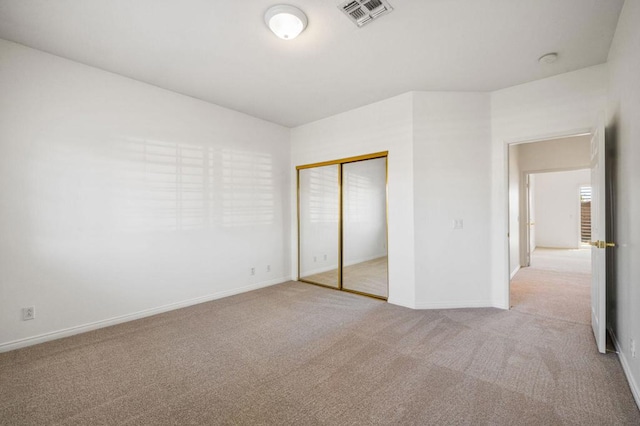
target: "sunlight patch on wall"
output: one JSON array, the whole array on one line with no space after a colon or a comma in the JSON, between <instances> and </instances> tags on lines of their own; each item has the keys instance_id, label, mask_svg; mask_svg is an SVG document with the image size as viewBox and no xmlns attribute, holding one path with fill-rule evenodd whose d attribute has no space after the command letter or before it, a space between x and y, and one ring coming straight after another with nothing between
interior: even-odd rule
<instances>
[{"instance_id":1,"label":"sunlight patch on wall","mask_svg":"<svg viewBox=\"0 0 640 426\"><path fill-rule=\"evenodd\" d=\"M219 226L228 227L265 225L272 224L275 218L274 205L274 183L272 158L270 154L176 142L126 138L118 145L119 163L117 170L117 200L114 213L118 229L129 232L152 231L181 231L206 229Z\"/></svg>"}]
</instances>

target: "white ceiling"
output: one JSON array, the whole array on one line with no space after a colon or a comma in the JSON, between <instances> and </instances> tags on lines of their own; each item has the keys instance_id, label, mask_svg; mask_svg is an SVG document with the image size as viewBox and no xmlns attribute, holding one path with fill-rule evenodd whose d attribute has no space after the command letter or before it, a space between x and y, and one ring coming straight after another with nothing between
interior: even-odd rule
<instances>
[{"instance_id":1,"label":"white ceiling","mask_svg":"<svg viewBox=\"0 0 640 426\"><path fill-rule=\"evenodd\" d=\"M9 40L291 127L319 119L412 90L451 91L490 91L605 62L623 0L389 0L395 11L359 29L337 8L338 0L290 0L308 15L308 28L295 41L280 40L267 29L263 18L265 10L279 0L0 0L0 37ZM552 50L559 53L558 63L542 66L536 59Z\"/></svg>"}]
</instances>

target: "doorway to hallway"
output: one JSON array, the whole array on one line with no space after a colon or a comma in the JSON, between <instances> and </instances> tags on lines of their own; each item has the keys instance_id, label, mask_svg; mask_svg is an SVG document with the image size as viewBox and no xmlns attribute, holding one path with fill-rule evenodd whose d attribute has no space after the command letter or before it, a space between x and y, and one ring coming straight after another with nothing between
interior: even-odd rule
<instances>
[{"instance_id":1,"label":"doorway to hallway","mask_svg":"<svg viewBox=\"0 0 640 426\"><path fill-rule=\"evenodd\" d=\"M591 321L591 250L583 241L587 236L586 227L590 227L589 218L584 215L591 200L583 189L591 187L590 159L591 135L579 135L570 137L513 145L509 147L509 160L510 274L510 308L530 314L588 325Z\"/></svg>"}]
</instances>

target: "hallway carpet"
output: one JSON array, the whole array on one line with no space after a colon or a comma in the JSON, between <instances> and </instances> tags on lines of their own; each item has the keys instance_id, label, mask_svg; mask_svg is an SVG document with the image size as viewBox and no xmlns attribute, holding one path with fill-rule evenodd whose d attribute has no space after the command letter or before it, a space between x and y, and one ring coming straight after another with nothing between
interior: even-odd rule
<instances>
[{"instance_id":1,"label":"hallway carpet","mask_svg":"<svg viewBox=\"0 0 640 426\"><path fill-rule=\"evenodd\" d=\"M0 425L64 424L69 425L127 424L134 425L195 424L349 425L362 424L550 425L563 424L589 425L640 424L640 418L616 354L598 355L588 325L519 312L494 309L470 309L423 311L407 309L369 298L301 283L287 283L11 352L0 354Z\"/></svg>"},{"instance_id":2,"label":"hallway carpet","mask_svg":"<svg viewBox=\"0 0 640 426\"><path fill-rule=\"evenodd\" d=\"M536 315L590 325L591 321L591 313L590 296L591 288L590 249L570 250L538 248L533 252L530 267L521 268L511 281L511 305L513 310Z\"/></svg>"}]
</instances>

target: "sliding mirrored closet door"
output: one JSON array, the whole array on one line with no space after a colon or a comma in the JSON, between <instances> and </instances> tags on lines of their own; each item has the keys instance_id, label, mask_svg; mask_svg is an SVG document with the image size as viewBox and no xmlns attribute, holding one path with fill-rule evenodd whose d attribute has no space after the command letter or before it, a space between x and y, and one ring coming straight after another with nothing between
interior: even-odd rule
<instances>
[{"instance_id":1,"label":"sliding mirrored closet door","mask_svg":"<svg viewBox=\"0 0 640 426\"><path fill-rule=\"evenodd\" d=\"M339 216L340 212L339 181L339 165L324 166L299 170L298 180L299 192L299 276L306 281L316 284L339 288Z\"/></svg>"},{"instance_id":2,"label":"sliding mirrored closet door","mask_svg":"<svg viewBox=\"0 0 640 426\"><path fill-rule=\"evenodd\" d=\"M343 262L342 285L345 289L385 298L388 296L387 273L387 227L386 204L386 157L342 164L343 204Z\"/></svg>"},{"instance_id":3,"label":"sliding mirrored closet door","mask_svg":"<svg viewBox=\"0 0 640 426\"><path fill-rule=\"evenodd\" d=\"M298 166L298 258L299 280L384 299L388 298L387 244L387 152L310 165Z\"/></svg>"}]
</instances>

